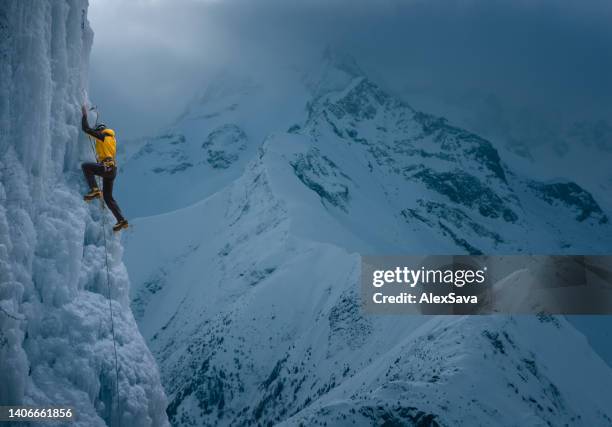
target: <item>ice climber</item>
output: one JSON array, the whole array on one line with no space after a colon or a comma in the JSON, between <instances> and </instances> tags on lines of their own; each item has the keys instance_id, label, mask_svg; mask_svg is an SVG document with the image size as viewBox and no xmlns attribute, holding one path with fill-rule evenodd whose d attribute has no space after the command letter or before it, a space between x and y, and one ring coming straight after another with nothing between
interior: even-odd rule
<instances>
[{"instance_id":1,"label":"ice climber","mask_svg":"<svg viewBox=\"0 0 612 427\"><path fill-rule=\"evenodd\" d=\"M87 162L82 164L82 169L85 177L90 188L90 192L84 196L84 200L89 202L102 196L106 204L116 218L117 222L112 228L115 232L128 227L128 222L123 216L119 207L112 194L114 181L117 174L116 159L116 145L115 132L111 129L107 128L104 124L97 124L95 128L90 128L87 119L87 110L86 106L82 106L82 127L83 131L95 139L95 149L97 162ZM95 179L95 175L102 177L103 183L103 188L101 192Z\"/></svg>"}]
</instances>

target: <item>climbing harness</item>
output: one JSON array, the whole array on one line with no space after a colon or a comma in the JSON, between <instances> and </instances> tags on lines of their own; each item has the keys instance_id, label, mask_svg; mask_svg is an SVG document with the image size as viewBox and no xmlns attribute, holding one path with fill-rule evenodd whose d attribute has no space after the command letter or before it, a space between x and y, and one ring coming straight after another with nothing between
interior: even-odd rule
<instances>
[{"instance_id":1,"label":"climbing harness","mask_svg":"<svg viewBox=\"0 0 612 427\"><path fill-rule=\"evenodd\" d=\"M114 316L112 306L111 292L110 273L108 258L108 253L106 233L106 219L104 201L103 199L100 200L101 206L103 228L103 233L105 256L105 261L108 293L107 297L108 299L111 323L111 328L115 362L116 384L116 390L117 408L119 408L120 399L119 390L118 360L114 322ZM88 137L94 157L97 160L95 148L92 138L88 134ZM95 107L93 107L89 110L96 110L96 125L98 121L99 113ZM110 423L112 427L112 414L111 412Z\"/></svg>"},{"instance_id":2,"label":"climbing harness","mask_svg":"<svg viewBox=\"0 0 612 427\"><path fill-rule=\"evenodd\" d=\"M116 166L116 162L113 158L109 157L104 159L103 159L100 161L107 170L110 169L115 168Z\"/></svg>"}]
</instances>

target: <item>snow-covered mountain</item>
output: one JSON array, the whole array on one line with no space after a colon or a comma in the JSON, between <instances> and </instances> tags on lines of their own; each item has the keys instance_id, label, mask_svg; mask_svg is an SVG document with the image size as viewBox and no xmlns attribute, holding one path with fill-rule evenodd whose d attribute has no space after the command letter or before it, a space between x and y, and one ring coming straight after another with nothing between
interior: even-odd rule
<instances>
[{"instance_id":1,"label":"snow-covered mountain","mask_svg":"<svg viewBox=\"0 0 612 427\"><path fill-rule=\"evenodd\" d=\"M93 35L86 18L88 0L5 0L0 3L0 405L67 406L74 408L76 420L72 425L87 426L121 425L126 426L162 426L168 424L165 412L166 400L155 362L139 332L129 306L127 271L121 260L123 249L119 240L111 235L108 218L104 230L101 210L99 204L85 205L81 195L85 189L79 162L92 160L88 143L80 129L80 105L86 95L88 61ZM108 259L112 292L108 293L103 233L108 241ZM118 367L116 372L113 332L115 336ZM113 308L114 332L109 316Z\"/></svg>"},{"instance_id":2,"label":"snow-covered mountain","mask_svg":"<svg viewBox=\"0 0 612 427\"><path fill-rule=\"evenodd\" d=\"M612 230L607 213L590 193L571 181L538 182L511 170L490 141L405 105L365 76L353 61L328 51L322 66L305 72L288 69L269 78L246 80L224 75L162 135L141 141L139 151L124 160L119 195L129 214L142 216L125 238L125 259L132 282L132 306L142 332L159 363L170 404L167 411L173 425L354 425L560 425L606 425L612 422L612 406L605 390L612 385L612 372L580 334L564 319L544 317L482 317L366 316L361 312L359 294L360 254L439 253L604 253L610 249Z\"/></svg>"},{"instance_id":3,"label":"snow-covered mountain","mask_svg":"<svg viewBox=\"0 0 612 427\"><path fill-rule=\"evenodd\" d=\"M515 105L492 93L481 93L476 90L470 90L463 93L453 95L406 91L402 97L425 106L427 110L436 112L450 118L452 122L494 141L504 160L515 172L541 180L547 180L562 176L570 175L575 182L593 194L608 212L612 209L608 195L612 190L612 169L608 167L612 151L612 128L605 112L595 113L595 117L590 117L584 112L579 115L562 114L558 111L543 111L527 105Z\"/></svg>"}]
</instances>

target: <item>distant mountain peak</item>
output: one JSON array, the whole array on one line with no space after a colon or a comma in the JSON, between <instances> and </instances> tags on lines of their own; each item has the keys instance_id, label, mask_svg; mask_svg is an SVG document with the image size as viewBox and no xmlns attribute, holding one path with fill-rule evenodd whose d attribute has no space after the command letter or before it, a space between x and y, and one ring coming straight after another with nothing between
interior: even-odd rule
<instances>
[{"instance_id":1,"label":"distant mountain peak","mask_svg":"<svg viewBox=\"0 0 612 427\"><path fill-rule=\"evenodd\" d=\"M330 92L339 91L344 89L354 80L358 77L363 77L365 74L356 61L348 52L327 46L322 53L321 60L315 67L305 74L304 83L312 93L315 99Z\"/></svg>"},{"instance_id":2,"label":"distant mountain peak","mask_svg":"<svg viewBox=\"0 0 612 427\"><path fill-rule=\"evenodd\" d=\"M323 52L323 61L328 67L332 67L342 71L354 77L364 76L365 74L358 64L355 58L347 52L328 45Z\"/></svg>"}]
</instances>

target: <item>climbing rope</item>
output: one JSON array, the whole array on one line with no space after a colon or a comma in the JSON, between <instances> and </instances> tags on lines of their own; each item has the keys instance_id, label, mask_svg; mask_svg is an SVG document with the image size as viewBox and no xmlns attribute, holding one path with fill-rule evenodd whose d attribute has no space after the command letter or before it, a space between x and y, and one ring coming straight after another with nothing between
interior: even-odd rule
<instances>
[{"instance_id":1,"label":"climbing rope","mask_svg":"<svg viewBox=\"0 0 612 427\"><path fill-rule=\"evenodd\" d=\"M105 260L107 280L108 296L109 307L111 322L111 327L113 342L114 354L115 362L116 384L116 390L117 408L119 408L120 397L119 390L118 360L115 332L114 323L114 318L112 306L111 294L110 275L108 259L108 254L106 232L106 216L104 210L104 202L105 201L101 200L101 207L103 227L103 231L105 254ZM111 427L112 425L112 415L111 417Z\"/></svg>"},{"instance_id":2,"label":"climbing rope","mask_svg":"<svg viewBox=\"0 0 612 427\"><path fill-rule=\"evenodd\" d=\"M18 317L15 315L11 313L6 310L1 306L0 307L0 311L8 317L12 319L20 321L25 320L25 317Z\"/></svg>"},{"instance_id":3,"label":"climbing rope","mask_svg":"<svg viewBox=\"0 0 612 427\"><path fill-rule=\"evenodd\" d=\"M116 391L117 407L119 410L119 404L120 400L119 389L118 360L116 341L114 322L114 316L113 312L111 294L110 271L108 259L108 253L106 233L106 220L104 200L102 198L100 202L103 227L103 233L105 256L105 261L108 293L107 297L109 306L113 344L115 362L116 384ZM94 143L91 137L88 134L88 138L94 156L97 160ZM96 110L96 123L97 125L99 113ZM112 412L111 414L110 421L111 427L112 427ZM98 182L97 177L95 177L97 183Z\"/></svg>"}]
</instances>

